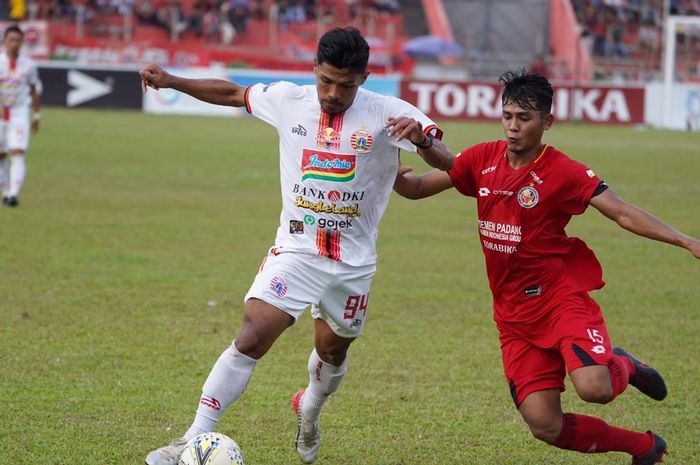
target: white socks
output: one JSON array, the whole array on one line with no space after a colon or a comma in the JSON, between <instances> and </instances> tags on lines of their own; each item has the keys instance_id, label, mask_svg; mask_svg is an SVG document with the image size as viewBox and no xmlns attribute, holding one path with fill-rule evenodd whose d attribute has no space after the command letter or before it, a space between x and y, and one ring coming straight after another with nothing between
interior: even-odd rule
<instances>
[{"instance_id":1,"label":"white socks","mask_svg":"<svg viewBox=\"0 0 700 465\"><path fill-rule=\"evenodd\" d=\"M236 347L234 342L230 347L224 351L214 365L202 389L202 394L194 421L184 436L188 440L201 433L213 431L226 408L237 400L245 390L257 361L239 352Z\"/></svg>"},{"instance_id":2,"label":"white socks","mask_svg":"<svg viewBox=\"0 0 700 465\"><path fill-rule=\"evenodd\" d=\"M0 159L0 186L2 189L3 196L9 191L9 162L6 155L6 157Z\"/></svg>"},{"instance_id":3,"label":"white socks","mask_svg":"<svg viewBox=\"0 0 700 465\"><path fill-rule=\"evenodd\" d=\"M197 435L203 433L213 431L226 408L239 399L246 388L257 361L239 352L234 343L228 349L224 351L214 365L202 389L202 394L194 421L184 436L188 440ZM301 407L303 416L310 421L315 421L319 416L328 396L338 389L347 370L347 359L338 367L322 361L314 348L311 354L308 363L310 382L304 393Z\"/></svg>"},{"instance_id":4,"label":"white socks","mask_svg":"<svg viewBox=\"0 0 700 465\"><path fill-rule=\"evenodd\" d=\"M310 378L309 384L304 393L301 404L302 414L306 420L315 421L319 416L328 396L338 389L347 371L347 359L338 367L325 362L320 359L314 348L309 358L308 367Z\"/></svg>"},{"instance_id":5,"label":"white socks","mask_svg":"<svg viewBox=\"0 0 700 465\"><path fill-rule=\"evenodd\" d=\"M9 172L9 185L6 189L6 195L9 197L18 196L25 177L25 161L24 156L20 155L10 156L11 160Z\"/></svg>"}]
</instances>

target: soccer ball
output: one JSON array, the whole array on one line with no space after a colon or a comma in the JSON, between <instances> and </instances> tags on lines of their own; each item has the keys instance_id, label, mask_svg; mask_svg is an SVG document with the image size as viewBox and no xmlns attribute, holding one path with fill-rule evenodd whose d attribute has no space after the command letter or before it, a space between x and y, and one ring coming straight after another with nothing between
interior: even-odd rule
<instances>
[{"instance_id":1,"label":"soccer ball","mask_svg":"<svg viewBox=\"0 0 700 465\"><path fill-rule=\"evenodd\" d=\"M242 451L235 441L223 434L214 432L210 432L201 434L189 440L179 460L178 465L244 465L243 456Z\"/></svg>"}]
</instances>

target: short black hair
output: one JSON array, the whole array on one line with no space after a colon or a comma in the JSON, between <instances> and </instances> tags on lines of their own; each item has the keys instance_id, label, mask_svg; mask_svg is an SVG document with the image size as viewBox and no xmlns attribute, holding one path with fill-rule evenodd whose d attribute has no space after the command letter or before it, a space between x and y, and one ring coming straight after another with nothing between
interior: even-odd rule
<instances>
[{"instance_id":1,"label":"short black hair","mask_svg":"<svg viewBox=\"0 0 700 465\"><path fill-rule=\"evenodd\" d=\"M509 102L515 103L523 108L538 111L544 116L550 113L553 100L553 89L547 78L539 75L529 73L522 68L515 72L509 71L503 74L499 78L499 82L503 83L502 104L504 105Z\"/></svg>"},{"instance_id":2,"label":"short black hair","mask_svg":"<svg viewBox=\"0 0 700 465\"><path fill-rule=\"evenodd\" d=\"M359 30L353 27L347 27L343 28L335 28L325 33L319 40L316 57L317 65L327 63L338 69L352 68L359 73L365 73L368 64L370 47L359 31Z\"/></svg>"},{"instance_id":3,"label":"short black hair","mask_svg":"<svg viewBox=\"0 0 700 465\"><path fill-rule=\"evenodd\" d=\"M8 35L13 32L18 33L23 37L24 37L24 33L20 28L20 27L16 25L12 25L8 27L7 27L4 32L3 38L7 38Z\"/></svg>"}]
</instances>

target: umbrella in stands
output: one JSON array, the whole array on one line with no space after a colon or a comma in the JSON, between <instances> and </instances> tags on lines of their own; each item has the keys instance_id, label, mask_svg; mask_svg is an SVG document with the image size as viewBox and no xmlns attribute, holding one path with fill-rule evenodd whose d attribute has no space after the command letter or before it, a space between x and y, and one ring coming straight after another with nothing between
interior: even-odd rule
<instances>
[{"instance_id":1,"label":"umbrella in stands","mask_svg":"<svg viewBox=\"0 0 700 465\"><path fill-rule=\"evenodd\" d=\"M411 56L433 56L431 57L448 56L458 57L464 55L464 50L458 44L451 40L446 38L433 35L426 35L417 37L410 40L404 45L404 51Z\"/></svg>"}]
</instances>

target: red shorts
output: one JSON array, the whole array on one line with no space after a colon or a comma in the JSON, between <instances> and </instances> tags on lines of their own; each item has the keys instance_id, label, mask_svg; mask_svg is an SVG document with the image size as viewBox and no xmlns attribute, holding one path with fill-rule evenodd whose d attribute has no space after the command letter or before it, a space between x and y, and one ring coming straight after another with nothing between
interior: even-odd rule
<instances>
[{"instance_id":1,"label":"red shorts","mask_svg":"<svg viewBox=\"0 0 700 465\"><path fill-rule=\"evenodd\" d=\"M497 323L501 346L503 366L513 399L517 408L531 392L552 389L565 390L564 379L566 373L585 366L607 365L612 355L611 345L603 316L597 303L586 293L576 293L558 299L544 317L532 323L519 324L511 323Z\"/></svg>"}]
</instances>

